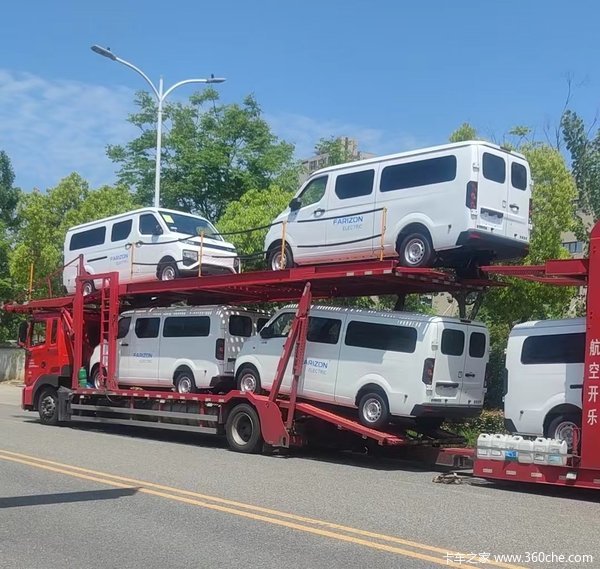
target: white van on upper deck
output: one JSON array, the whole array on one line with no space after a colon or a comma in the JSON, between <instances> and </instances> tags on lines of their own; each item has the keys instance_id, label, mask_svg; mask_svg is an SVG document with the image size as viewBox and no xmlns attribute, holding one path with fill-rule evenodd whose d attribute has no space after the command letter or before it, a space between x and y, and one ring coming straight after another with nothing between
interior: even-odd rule
<instances>
[{"instance_id":1,"label":"white van on upper deck","mask_svg":"<svg viewBox=\"0 0 600 569\"><path fill-rule=\"evenodd\" d=\"M73 227L67 232L64 245L64 263L63 283L69 293L73 293L78 270L76 259L82 254L85 270L92 275L118 270L120 283L157 279L171 280L180 276L197 276L201 268L202 274L234 273L240 270L240 262L234 246L224 241L212 224L203 217L163 208L148 207ZM88 294L102 284L91 280L84 284L84 293Z\"/></svg>"},{"instance_id":2,"label":"white van on upper deck","mask_svg":"<svg viewBox=\"0 0 600 569\"><path fill-rule=\"evenodd\" d=\"M265 242L269 267L276 270L282 267L282 226L285 221L285 266L374 258L382 252L385 257L399 256L402 264L409 267L431 266L438 258L444 263L459 266L467 264L474 258L481 263L487 263L493 258L506 259L524 256L528 250L531 185L529 166L524 156L487 142L468 141L370 159L324 168L314 173L303 185L286 209L274 220L276 224L268 232Z\"/></svg>"}]
</instances>

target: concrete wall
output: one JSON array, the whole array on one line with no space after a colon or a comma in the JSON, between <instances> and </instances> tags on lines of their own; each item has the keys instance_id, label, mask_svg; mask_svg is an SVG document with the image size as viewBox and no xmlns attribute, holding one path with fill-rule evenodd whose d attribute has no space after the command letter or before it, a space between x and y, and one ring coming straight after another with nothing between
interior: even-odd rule
<instances>
[{"instance_id":1,"label":"concrete wall","mask_svg":"<svg viewBox=\"0 0 600 569\"><path fill-rule=\"evenodd\" d=\"M24 364L25 354L24 350L12 345L0 344L0 382L17 380L22 382L24 379Z\"/></svg>"}]
</instances>

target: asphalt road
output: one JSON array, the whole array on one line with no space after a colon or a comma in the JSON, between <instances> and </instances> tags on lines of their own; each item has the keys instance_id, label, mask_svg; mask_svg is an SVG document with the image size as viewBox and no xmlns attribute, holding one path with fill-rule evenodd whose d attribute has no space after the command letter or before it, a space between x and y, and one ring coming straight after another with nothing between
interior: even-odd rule
<instances>
[{"instance_id":1,"label":"asphalt road","mask_svg":"<svg viewBox=\"0 0 600 569\"><path fill-rule=\"evenodd\" d=\"M221 439L109 428L42 427L35 414L19 409L19 388L0 384L0 568L120 568L296 568L418 568L443 566L488 567L600 567L599 508L600 495L590 492L489 485L442 485L431 482L436 472L398 461L343 453L317 454L303 453L285 457L242 455L228 451ZM596 561L585 564L555 561L558 555L592 555ZM525 563L527 552L554 556L555 562ZM496 554L521 554L521 562L492 562Z\"/></svg>"}]
</instances>

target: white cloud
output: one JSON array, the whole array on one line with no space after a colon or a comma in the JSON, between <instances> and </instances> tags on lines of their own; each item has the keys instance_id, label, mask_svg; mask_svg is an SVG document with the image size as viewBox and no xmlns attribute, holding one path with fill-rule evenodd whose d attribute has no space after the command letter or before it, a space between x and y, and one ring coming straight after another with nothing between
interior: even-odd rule
<instances>
[{"instance_id":1,"label":"white cloud","mask_svg":"<svg viewBox=\"0 0 600 569\"><path fill-rule=\"evenodd\" d=\"M314 154L314 146L322 138L328 138L332 136L347 136L357 140L360 150L381 155L399 152L423 146L415 137L409 134L396 132L388 132L355 124L336 121L322 121L298 114L286 113L268 114L266 118L276 135L288 142L295 144L295 153L298 158L307 158Z\"/></svg>"},{"instance_id":2,"label":"white cloud","mask_svg":"<svg viewBox=\"0 0 600 569\"><path fill-rule=\"evenodd\" d=\"M74 171L80 173L94 187L115 181L115 167L106 155L105 148L107 144L124 143L136 135L134 127L127 122L127 116L132 111L134 91L123 87L111 88L67 80L50 80L27 73L15 72L0 69L0 149L7 151L16 174L16 184L27 190L37 187L43 190L53 186L62 178Z\"/></svg>"}]
</instances>

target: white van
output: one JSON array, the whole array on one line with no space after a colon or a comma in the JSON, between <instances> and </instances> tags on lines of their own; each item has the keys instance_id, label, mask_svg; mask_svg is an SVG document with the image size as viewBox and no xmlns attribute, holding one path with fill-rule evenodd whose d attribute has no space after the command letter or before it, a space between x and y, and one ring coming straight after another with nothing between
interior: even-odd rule
<instances>
[{"instance_id":1,"label":"white van","mask_svg":"<svg viewBox=\"0 0 600 569\"><path fill-rule=\"evenodd\" d=\"M118 326L118 344L117 375L119 385L165 388L174 388L181 393L207 389L218 391L230 389L234 386L234 363L244 342L258 331L269 320L266 313L225 306L203 306L205 307L151 308L125 312L121 315ZM90 382L99 388L100 345L98 345L91 356L89 364Z\"/></svg>"},{"instance_id":2,"label":"white van","mask_svg":"<svg viewBox=\"0 0 600 569\"><path fill-rule=\"evenodd\" d=\"M303 398L348 407L358 408L360 421L367 426L380 427L389 422L390 416L409 417L431 424L439 424L443 418L475 416L480 413L483 404L486 367L488 360L488 331L483 324L450 318L395 312L379 312L348 308L313 306L310 311L304 370L298 385L298 395ZM238 389L245 391L258 391L271 388L285 341L295 315L295 307L287 307L277 312L259 333L245 343L236 361L235 372ZM291 361L283 380L281 389L283 393L289 392L291 381Z\"/></svg>"},{"instance_id":3,"label":"white van","mask_svg":"<svg viewBox=\"0 0 600 569\"><path fill-rule=\"evenodd\" d=\"M507 346L504 397L505 426L509 432L533 436L542 436L564 440L571 444L573 439L573 430L581 426L583 376L585 355L585 338L586 326L584 317L560 320L532 321L516 325L510 333Z\"/></svg>"},{"instance_id":4,"label":"white van","mask_svg":"<svg viewBox=\"0 0 600 569\"><path fill-rule=\"evenodd\" d=\"M239 272L240 262L233 245L224 241L212 224L203 217L166 209L149 207L73 227L66 234L64 246L64 261L66 266L63 275L63 283L69 293L74 293L78 267L76 260L79 255L83 255L85 270L91 274L119 271L119 283L157 279L162 280L171 280L180 276L198 276L200 261L202 274L229 273ZM102 283L91 280L84 284L84 293L89 294ZM200 258L200 232L204 232L202 254Z\"/></svg>"},{"instance_id":5,"label":"white van","mask_svg":"<svg viewBox=\"0 0 600 569\"><path fill-rule=\"evenodd\" d=\"M401 264L410 267L425 267L440 262L462 266L475 259L481 264L489 262L492 258L507 259L524 256L528 248L530 229L529 221L531 186L529 165L523 155L505 150L494 144L470 141L452 144L375 158L324 168L311 175L268 231L265 242L268 265L273 271L288 266L354 260L378 257L382 250L385 257L399 256ZM287 222L285 228L285 250L282 257L283 222Z\"/></svg>"}]
</instances>

